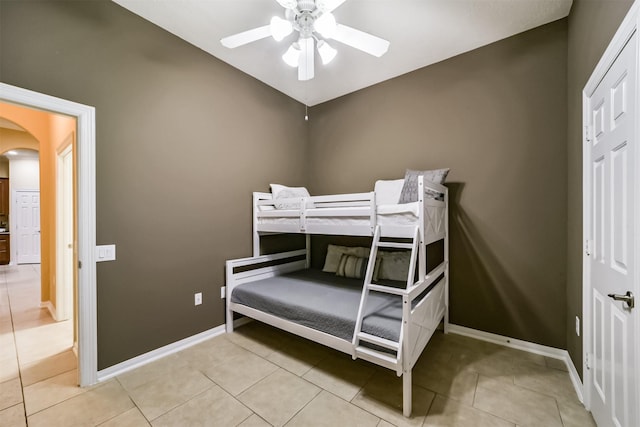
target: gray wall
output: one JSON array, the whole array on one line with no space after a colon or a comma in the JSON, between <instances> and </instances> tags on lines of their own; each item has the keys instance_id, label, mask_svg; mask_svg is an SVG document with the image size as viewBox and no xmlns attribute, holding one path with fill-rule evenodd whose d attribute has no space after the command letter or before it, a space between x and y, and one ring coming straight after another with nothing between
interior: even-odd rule
<instances>
[{"instance_id":1,"label":"gray wall","mask_svg":"<svg viewBox=\"0 0 640 427\"><path fill-rule=\"evenodd\" d=\"M0 81L96 107L97 129L97 244L117 244L117 261L98 264L98 352L101 369L224 323L224 308L219 289L224 283L224 260L251 255L251 191L268 191L269 181L304 184L307 130L304 120L291 120L304 115L302 105L108 1L0 1ZM204 304L196 308L193 304L193 293L204 292Z\"/></svg>"},{"instance_id":2,"label":"gray wall","mask_svg":"<svg viewBox=\"0 0 640 427\"><path fill-rule=\"evenodd\" d=\"M566 330L566 206L567 202L566 149L566 48L567 20L561 20L312 108L310 112L309 182L312 193L371 191L376 179L402 178L406 168L422 169L450 167L449 184L451 191L451 321L457 324L564 349Z\"/></svg>"},{"instance_id":3,"label":"gray wall","mask_svg":"<svg viewBox=\"0 0 640 427\"><path fill-rule=\"evenodd\" d=\"M568 43L568 189L567 300L567 348L579 373L582 374L582 338L575 335L575 316L582 318L582 146L582 91L602 55L633 2L629 0L606 1L602 0L574 0L569 20Z\"/></svg>"}]
</instances>

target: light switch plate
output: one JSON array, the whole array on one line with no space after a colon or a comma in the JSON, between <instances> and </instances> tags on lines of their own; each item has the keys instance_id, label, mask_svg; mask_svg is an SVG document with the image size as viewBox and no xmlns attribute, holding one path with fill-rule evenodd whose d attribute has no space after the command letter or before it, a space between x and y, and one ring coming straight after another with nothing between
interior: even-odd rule
<instances>
[{"instance_id":1,"label":"light switch plate","mask_svg":"<svg viewBox=\"0 0 640 427\"><path fill-rule=\"evenodd\" d=\"M116 260L116 248L115 243L111 245L100 245L96 246L96 262L111 261Z\"/></svg>"}]
</instances>

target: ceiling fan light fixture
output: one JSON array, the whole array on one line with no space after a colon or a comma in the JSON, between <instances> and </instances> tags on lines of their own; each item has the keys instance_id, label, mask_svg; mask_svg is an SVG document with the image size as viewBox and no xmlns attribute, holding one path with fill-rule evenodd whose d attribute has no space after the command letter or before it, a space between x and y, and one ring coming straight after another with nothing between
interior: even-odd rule
<instances>
[{"instance_id":1,"label":"ceiling fan light fixture","mask_svg":"<svg viewBox=\"0 0 640 427\"><path fill-rule=\"evenodd\" d=\"M335 57L338 51L324 41L318 41L317 48L322 61L323 65L329 64Z\"/></svg>"},{"instance_id":2,"label":"ceiling fan light fixture","mask_svg":"<svg viewBox=\"0 0 640 427\"><path fill-rule=\"evenodd\" d=\"M335 32L337 27L336 19L332 13L325 13L315 20L314 25L314 30L325 38L331 38Z\"/></svg>"},{"instance_id":3,"label":"ceiling fan light fixture","mask_svg":"<svg viewBox=\"0 0 640 427\"><path fill-rule=\"evenodd\" d=\"M290 35L293 31L293 26L289 21L276 16L271 18L270 27L270 31L273 38L277 41L282 41L286 36Z\"/></svg>"},{"instance_id":4,"label":"ceiling fan light fixture","mask_svg":"<svg viewBox=\"0 0 640 427\"><path fill-rule=\"evenodd\" d=\"M301 51L299 47L293 42L288 49L282 56L283 61L288 65L292 67L298 67L299 59Z\"/></svg>"}]
</instances>

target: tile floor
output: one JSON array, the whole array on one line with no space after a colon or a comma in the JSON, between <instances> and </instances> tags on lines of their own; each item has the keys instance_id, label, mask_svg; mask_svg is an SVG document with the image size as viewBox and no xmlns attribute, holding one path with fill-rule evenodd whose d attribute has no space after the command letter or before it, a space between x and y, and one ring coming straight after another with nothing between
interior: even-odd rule
<instances>
[{"instance_id":1,"label":"tile floor","mask_svg":"<svg viewBox=\"0 0 640 427\"><path fill-rule=\"evenodd\" d=\"M563 364L551 359L451 334L436 333L414 369L414 407L412 418L403 418L401 410L401 380L390 371L362 361L354 361L348 356L255 322L249 323L230 335L222 335L87 389L75 388L76 368L68 336L69 324L53 322L46 310L38 308L37 268L27 267L0 267L0 426L164 426L380 426L577 426L594 426L591 416L579 403Z\"/></svg>"}]
</instances>

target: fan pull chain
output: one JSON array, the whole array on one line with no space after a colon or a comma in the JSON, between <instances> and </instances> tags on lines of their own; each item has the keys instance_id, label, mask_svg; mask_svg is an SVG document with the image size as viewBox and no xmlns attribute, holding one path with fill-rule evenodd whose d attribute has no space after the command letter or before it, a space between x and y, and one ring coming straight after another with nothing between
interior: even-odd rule
<instances>
[{"instance_id":1,"label":"fan pull chain","mask_svg":"<svg viewBox=\"0 0 640 427\"><path fill-rule=\"evenodd\" d=\"M307 121L309 120L308 111L308 106L305 105L305 113L304 120Z\"/></svg>"}]
</instances>

